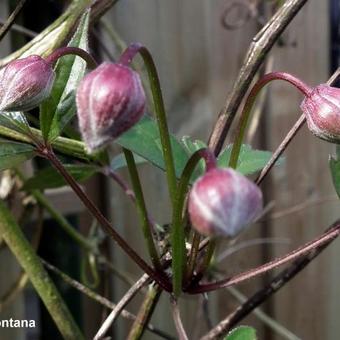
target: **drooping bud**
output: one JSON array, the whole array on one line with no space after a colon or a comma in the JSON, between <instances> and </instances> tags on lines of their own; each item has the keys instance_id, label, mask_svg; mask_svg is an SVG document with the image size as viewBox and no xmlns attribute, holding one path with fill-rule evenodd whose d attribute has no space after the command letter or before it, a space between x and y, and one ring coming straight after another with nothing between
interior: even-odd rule
<instances>
[{"instance_id":1,"label":"drooping bud","mask_svg":"<svg viewBox=\"0 0 340 340\"><path fill-rule=\"evenodd\" d=\"M39 105L45 98L49 96L55 76L55 74L50 64L38 55L33 55L25 58L12 61L0 70L0 111L27 111Z\"/></svg>"},{"instance_id":2,"label":"drooping bud","mask_svg":"<svg viewBox=\"0 0 340 340\"><path fill-rule=\"evenodd\" d=\"M78 87L76 96L77 110L80 130L88 151L92 152L103 146L112 140L118 137L137 123L142 116L144 111L146 99L139 75L129 67L118 63L113 63L105 62L85 76Z\"/></svg>"},{"instance_id":3,"label":"drooping bud","mask_svg":"<svg viewBox=\"0 0 340 340\"><path fill-rule=\"evenodd\" d=\"M305 97L301 105L301 108L306 117L309 130L316 136L329 142L340 143L340 89L332 87L326 84L321 84L313 89L309 95Z\"/></svg>"},{"instance_id":4,"label":"drooping bud","mask_svg":"<svg viewBox=\"0 0 340 340\"><path fill-rule=\"evenodd\" d=\"M229 237L233 237L243 230L250 223L258 216L262 209L263 203L262 192L254 183L241 174L230 168L226 169L215 168L207 172L195 182L189 195L188 207L190 219L193 226L199 233L208 236L214 236L221 235Z\"/></svg>"}]
</instances>

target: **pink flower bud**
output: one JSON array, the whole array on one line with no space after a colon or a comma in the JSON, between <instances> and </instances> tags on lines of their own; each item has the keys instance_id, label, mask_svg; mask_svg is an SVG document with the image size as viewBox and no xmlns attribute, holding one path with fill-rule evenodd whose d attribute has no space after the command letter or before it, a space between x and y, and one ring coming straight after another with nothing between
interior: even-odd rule
<instances>
[{"instance_id":1,"label":"pink flower bud","mask_svg":"<svg viewBox=\"0 0 340 340\"><path fill-rule=\"evenodd\" d=\"M301 108L306 117L308 126L311 132L320 138L330 142L340 143L340 89L329 86L325 83L313 88L309 96L306 96L301 105Z\"/></svg>"},{"instance_id":2,"label":"pink flower bud","mask_svg":"<svg viewBox=\"0 0 340 340\"><path fill-rule=\"evenodd\" d=\"M207 172L195 182L189 196L188 207L190 219L193 226L199 233L208 236L224 235L232 238L240 232L260 214L263 204L262 192L254 183L241 174L230 168L226 169L215 168Z\"/></svg>"},{"instance_id":3,"label":"pink flower bud","mask_svg":"<svg viewBox=\"0 0 340 340\"><path fill-rule=\"evenodd\" d=\"M26 58L15 60L8 64L0 70L0 111L25 111L33 108L39 105L45 98L49 96L55 76L55 74L50 64L38 55L33 55Z\"/></svg>"},{"instance_id":4,"label":"pink flower bud","mask_svg":"<svg viewBox=\"0 0 340 340\"><path fill-rule=\"evenodd\" d=\"M136 124L143 114L145 106L145 95L139 75L130 68L121 64L105 62L87 75L81 82L78 88L76 98L80 130L88 151L92 152L116 138Z\"/></svg>"}]
</instances>

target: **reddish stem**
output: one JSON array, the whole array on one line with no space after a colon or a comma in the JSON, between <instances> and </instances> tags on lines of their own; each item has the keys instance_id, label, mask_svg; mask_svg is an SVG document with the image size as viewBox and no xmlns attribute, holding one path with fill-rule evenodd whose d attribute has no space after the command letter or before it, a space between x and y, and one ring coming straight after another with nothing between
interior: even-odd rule
<instances>
[{"instance_id":1,"label":"reddish stem","mask_svg":"<svg viewBox=\"0 0 340 340\"><path fill-rule=\"evenodd\" d=\"M195 287L188 288L187 292L190 294L199 294L224 288L241 283L242 282L264 273L288 262L296 259L308 253L313 250L323 246L325 244L338 237L340 232L340 222L338 224L326 232L316 239L302 246L283 256L265 264L258 267L236 275L217 282L195 286Z\"/></svg>"},{"instance_id":2,"label":"reddish stem","mask_svg":"<svg viewBox=\"0 0 340 340\"><path fill-rule=\"evenodd\" d=\"M59 160L55 155L52 149L48 147L39 147L38 151L43 157L47 158L64 178L86 207L97 220L104 229L117 243L134 262L147 274L154 280L164 289L167 291L171 291L171 286L166 277L162 274L155 271L132 249L129 245L115 230L110 223L102 214L94 203L90 199L74 179L67 171Z\"/></svg>"},{"instance_id":3,"label":"reddish stem","mask_svg":"<svg viewBox=\"0 0 340 340\"><path fill-rule=\"evenodd\" d=\"M56 63L58 59L66 55L75 55L80 57L84 60L86 61L87 65L88 68L93 69L97 67L97 63L93 57L86 51L80 48L74 47L63 47L58 49L53 52L48 56L45 58L46 62L50 63L52 66Z\"/></svg>"}]
</instances>

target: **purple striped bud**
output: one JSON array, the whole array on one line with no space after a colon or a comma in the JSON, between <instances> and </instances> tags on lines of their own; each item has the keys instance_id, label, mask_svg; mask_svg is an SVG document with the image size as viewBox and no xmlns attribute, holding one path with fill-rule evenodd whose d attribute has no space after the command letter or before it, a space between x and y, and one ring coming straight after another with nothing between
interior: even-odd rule
<instances>
[{"instance_id":1,"label":"purple striped bud","mask_svg":"<svg viewBox=\"0 0 340 340\"><path fill-rule=\"evenodd\" d=\"M145 95L139 75L130 68L122 64L105 62L87 75L81 82L78 88L76 98L79 123L81 134L88 151L92 152L103 146L112 140L118 137L137 123L143 114L145 106Z\"/></svg>"},{"instance_id":2,"label":"purple striped bud","mask_svg":"<svg viewBox=\"0 0 340 340\"><path fill-rule=\"evenodd\" d=\"M39 105L50 94L55 76L55 74L50 64L38 55L33 55L25 58L12 61L0 70L0 111L27 111Z\"/></svg>"},{"instance_id":3,"label":"purple striped bud","mask_svg":"<svg viewBox=\"0 0 340 340\"><path fill-rule=\"evenodd\" d=\"M209 236L224 235L222 236L234 237L256 218L262 210L263 204L262 192L254 183L241 174L230 168L226 169L215 168L207 172L195 182L189 196L188 207L190 219L193 226L198 232L204 235Z\"/></svg>"},{"instance_id":4,"label":"purple striped bud","mask_svg":"<svg viewBox=\"0 0 340 340\"><path fill-rule=\"evenodd\" d=\"M322 84L311 90L310 96L306 96L301 105L301 108L306 117L309 130L315 135L320 138L330 142L340 143L340 89L332 87L326 84Z\"/></svg>"}]
</instances>

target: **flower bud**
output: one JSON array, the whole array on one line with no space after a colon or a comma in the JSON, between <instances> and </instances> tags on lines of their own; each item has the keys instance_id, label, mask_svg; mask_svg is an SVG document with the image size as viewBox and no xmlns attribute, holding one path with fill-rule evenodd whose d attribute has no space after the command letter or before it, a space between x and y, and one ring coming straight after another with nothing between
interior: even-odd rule
<instances>
[{"instance_id":1,"label":"flower bud","mask_svg":"<svg viewBox=\"0 0 340 340\"><path fill-rule=\"evenodd\" d=\"M198 232L204 235L209 236L224 235L222 236L234 237L258 216L262 209L263 203L262 193L258 186L241 174L230 168L226 169L215 168L207 172L195 182L189 195L188 207L190 219L193 226Z\"/></svg>"},{"instance_id":2,"label":"flower bud","mask_svg":"<svg viewBox=\"0 0 340 340\"><path fill-rule=\"evenodd\" d=\"M145 95L139 75L129 67L118 63L114 63L104 62L82 80L77 90L76 101L80 130L88 151L92 152L118 137L139 121L143 114L145 106Z\"/></svg>"},{"instance_id":3,"label":"flower bud","mask_svg":"<svg viewBox=\"0 0 340 340\"><path fill-rule=\"evenodd\" d=\"M301 108L306 117L309 130L315 135L320 138L330 142L340 143L340 89L329 86L325 83L313 88L309 96L306 96L301 105Z\"/></svg>"},{"instance_id":4,"label":"flower bud","mask_svg":"<svg viewBox=\"0 0 340 340\"><path fill-rule=\"evenodd\" d=\"M50 64L38 55L33 55L25 58L12 61L0 70L0 111L27 111L39 105L45 98L49 96L55 76L55 74Z\"/></svg>"}]
</instances>

